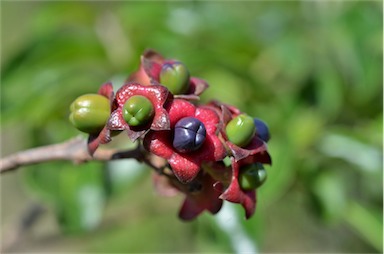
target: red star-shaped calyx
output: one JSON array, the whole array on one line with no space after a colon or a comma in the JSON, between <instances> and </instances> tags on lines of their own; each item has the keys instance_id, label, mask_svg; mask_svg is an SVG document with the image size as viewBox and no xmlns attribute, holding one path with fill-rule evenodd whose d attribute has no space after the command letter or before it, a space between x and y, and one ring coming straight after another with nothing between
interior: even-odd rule
<instances>
[{"instance_id":1,"label":"red star-shaped calyx","mask_svg":"<svg viewBox=\"0 0 384 254\"><path fill-rule=\"evenodd\" d=\"M117 92L115 98L116 109L112 113L108 122L108 128L111 130L126 130L132 141L134 141L145 133L150 130L154 130L158 131L162 130L166 130L170 128L170 124L168 114L164 108L164 105L169 98L170 100L170 95L168 91L165 87L160 85L146 86L136 83L129 82L122 86ZM128 99L136 95L141 95L148 99L152 104L154 111L153 119L147 123L141 126L131 126L124 120L123 113L123 109L124 105Z\"/></svg>"},{"instance_id":2,"label":"red star-shaped calyx","mask_svg":"<svg viewBox=\"0 0 384 254\"><path fill-rule=\"evenodd\" d=\"M217 135L218 130L217 126L220 120L216 112L206 107L195 107L194 105L187 101L179 99L174 99L167 108L170 121L170 125L171 129L166 131L151 131L144 137L144 147L149 151L167 160L177 178L183 183L191 182L197 175L199 173L202 162L207 161L216 161L221 160L226 156L226 151L223 145ZM204 142L200 148L195 151L184 153L180 152L173 147L173 133L175 125L178 121L185 117L194 117L204 124L206 131L206 137Z\"/></svg>"},{"instance_id":3,"label":"red star-shaped calyx","mask_svg":"<svg viewBox=\"0 0 384 254\"><path fill-rule=\"evenodd\" d=\"M239 174L240 168L243 164L248 164L243 161L236 162L234 158L231 158L232 166L232 172L231 181L228 187L220 197L222 199L226 200L230 202L237 203L241 204L245 210L245 214L247 219L251 217L255 211L256 205L256 190L250 190L246 191L241 188L238 181Z\"/></svg>"}]
</instances>

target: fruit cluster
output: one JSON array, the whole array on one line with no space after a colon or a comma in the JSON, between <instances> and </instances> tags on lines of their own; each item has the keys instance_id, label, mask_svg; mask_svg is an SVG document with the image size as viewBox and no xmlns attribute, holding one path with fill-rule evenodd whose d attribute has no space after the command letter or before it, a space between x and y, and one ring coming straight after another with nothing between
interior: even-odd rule
<instances>
[{"instance_id":1,"label":"fruit cluster","mask_svg":"<svg viewBox=\"0 0 384 254\"><path fill-rule=\"evenodd\" d=\"M126 132L130 139L137 142L144 147L147 155L160 157L165 162L164 167L156 171L154 178L156 189L165 194L169 193L182 192L186 197L179 213L180 219L191 220L205 210L215 214L220 210L223 200L241 204L244 208L247 219L255 212L256 198L256 189L265 182L267 174L262 164L272 164L266 145L270 137L267 125L260 119L250 117L235 107L216 101L201 105L196 102L200 94L209 86L204 80L191 76L186 66L179 61L166 59L153 50L148 50L142 55L140 68L130 76L122 87L114 94L111 82L103 85L97 94L88 94L78 97L71 105L70 121L78 129L89 134L88 148L92 155L100 144L108 143L116 133Z\"/></svg>"}]
</instances>

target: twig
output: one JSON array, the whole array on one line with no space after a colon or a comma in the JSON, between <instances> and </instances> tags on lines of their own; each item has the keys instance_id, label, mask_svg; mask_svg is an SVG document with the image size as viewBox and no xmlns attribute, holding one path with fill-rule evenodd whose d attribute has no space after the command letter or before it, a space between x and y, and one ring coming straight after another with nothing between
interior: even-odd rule
<instances>
[{"instance_id":1,"label":"twig","mask_svg":"<svg viewBox=\"0 0 384 254\"><path fill-rule=\"evenodd\" d=\"M140 144L135 148L131 150L123 151L112 149L98 149L92 157L88 151L87 140L81 137L77 137L60 143L34 148L12 154L1 159L0 160L0 173L3 173L14 170L22 166L26 166L41 163L60 160L71 161L75 163L82 163L90 161L105 161L121 159L135 159L146 164L158 173L166 176L167 177L175 177L170 174L167 174L163 171L167 164L164 159L146 151ZM27 230L34 224L44 211L40 205L31 207L23 217L19 225L13 230L9 231L5 241L0 249L0 251L9 250L13 248L20 240L25 232Z\"/></svg>"},{"instance_id":2,"label":"twig","mask_svg":"<svg viewBox=\"0 0 384 254\"><path fill-rule=\"evenodd\" d=\"M75 163L80 163L93 160L100 161L105 161L124 158L134 158L140 160L143 158L141 152L137 149L129 151L125 151L124 153L119 153L115 150L109 150L101 149L97 150L93 156L90 155L87 148L87 140L77 137L61 143L39 147L19 152L0 159L0 173L7 172L16 169L21 166L36 164L50 161L61 160L73 161ZM121 154L125 156L118 156Z\"/></svg>"}]
</instances>

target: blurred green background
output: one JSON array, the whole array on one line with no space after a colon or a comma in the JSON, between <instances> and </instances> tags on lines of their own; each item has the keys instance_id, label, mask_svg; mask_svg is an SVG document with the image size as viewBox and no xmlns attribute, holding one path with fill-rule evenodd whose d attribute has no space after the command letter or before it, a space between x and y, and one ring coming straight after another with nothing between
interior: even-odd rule
<instances>
[{"instance_id":1,"label":"blurred green background","mask_svg":"<svg viewBox=\"0 0 384 254\"><path fill-rule=\"evenodd\" d=\"M180 2L75 2L1 1L1 156L32 147L59 142L80 134L67 121L69 104L79 95L96 91L103 82L111 80L118 86L139 64L140 54L147 48L154 48L168 58L177 58L188 66L192 74L208 81L211 87L202 96L203 101L217 99L235 105L248 114L262 118L268 123L272 136L269 147L274 163L268 169L268 180L258 193L258 208L253 218L246 222L241 206L226 205L217 217L206 213L191 223L180 222L176 216L183 197L159 197L152 186L150 170L130 160L106 164L94 163L76 166L68 162L57 162L28 167L1 176L1 227L3 252L101 252L105 253L170 252L206 253L219 252L309 252L382 253L383 197L382 147L383 129L383 96L382 1L212 2L208 1Z\"/></svg>"}]
</instances>

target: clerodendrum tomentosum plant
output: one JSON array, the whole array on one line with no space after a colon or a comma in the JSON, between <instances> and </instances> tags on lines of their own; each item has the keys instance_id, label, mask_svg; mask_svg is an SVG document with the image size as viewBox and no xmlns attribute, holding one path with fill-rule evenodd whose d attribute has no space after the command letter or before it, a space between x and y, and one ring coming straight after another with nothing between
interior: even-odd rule
<instances>
[{"instance_id":1,"label":"clerodendrum tomentosum plant","mask_svg":"<svg viewBox=\"0 0 384 254\"><path fill-rule=\"evenodd\" d=\"M271 158L268 152L266 143L270 137L267 125L260 119L251 117L235 107L216 101L202 105L197 102L198 96L209 86L204 80L191 76L186 66L178 61L165 59L155 51L148 50L142 55L140 68L129 77L126 82L114 95L111 83L104 84L97 94L82 95L72 103L70 121L78 130L89 133L88 150L92 155L100 144L108 143L114 137L113 133L124 131L132 141L136 141L142 147L143 159L155 155L163 160L162 166L156 168L155 184L162 184L162 190L169 188L184 193L186 197L179 214L181 219L192 220L206 209L214 214L220 210L223 200L241 204L245 210L246 218L251 217L255 211L256 199L256 189L262 185L266 179L266 172L262 164L271 164Z\"/></svg>"}]
</instances>

